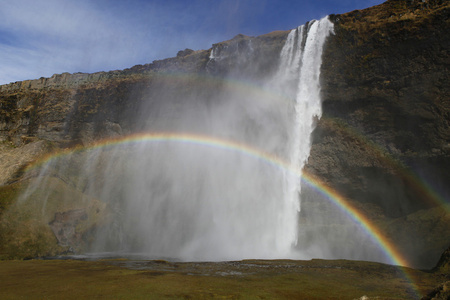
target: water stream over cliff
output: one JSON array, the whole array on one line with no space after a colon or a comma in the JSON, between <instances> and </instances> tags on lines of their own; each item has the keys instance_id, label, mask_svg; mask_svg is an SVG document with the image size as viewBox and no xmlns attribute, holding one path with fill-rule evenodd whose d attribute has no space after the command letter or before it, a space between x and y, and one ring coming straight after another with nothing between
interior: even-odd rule
<instances>
[{"instance_id":1,"label":"water stream over cliff","mask_svg":"<svg viewBox=\"0 0 450 300\"><path fill-rule=\"evenodd\" d=\"M139 133L123 138L119 137L80 151L71 152L49 161L40 169L40 174L20 201L25 201L38 190L55 190L55 178L68 184L84 195L66 194L58 196L61 201L69 203L77 197L88 207L92 206L92 199L97 199L106 205L108 217L97 225L90 238L81 237L87 244L84 251L99 253L104 252L128 254L141 254L147 257L167 257L188 260L223 260L253 258L310 258L294 248L298 241L298 217L300 209L300 173L308 158L311 144L310 136L317 119L321 117L320 74L322 48L327 36L332 32L332 23L325 18L319 21L313 21L290 32L280 55L278 70L268 77L253 83L213 84L214 94L192 87L183 78L179 92L175 94L171 88L161 86L149 92L148 101L141 106L142 116L135 116L140 129ZM220 51L213 50L210 61L221 60ZM43 213L49 207L44 195Z\"/></svg>"},{"instance_id":2,"label":"water stream over cliff","mask_svg":"<svg viewBox=\"0 0 450 300\"><path fill-rule=\"evenodd\" d=\"M123 191L126 202L119 200L119 211L123 214L117 225L124 234L115 241L114 249L195 260L239 259L255 257L270 258L293 257L292 247L297 241L297 219L299 208L300 180L297 174L276 170L264 161L251 159L242 154L242 146L233 147L233 151L216 148L216 141L208 142L212 147L178 141L154 142L150 141L139 144L138 155L139 159L130 169L130 161L125 167L129 172L130 186ZM181 132L192 126L197 127L196 131L228 141L237 141L287 160L292 168L301 170L309 154L310 140L314 119L320 117L319 81L321 48L331 29L330 21L324 19L299 28L291 32L280 56L280 68L273 78L264 83L264 87L285 94L288 103L273 103L273 97L261 98L247 91L236 94L228 89L221 91L219 109L213 107L198 118L209 122L195 126L192 119L202 108L197 107L194 112L187 107L181 111L174 107L166 108L170 120L183 119L172 131ZM108 229L100 235L93 247L98 251L109 250L102 237L110 237L117 234L117 230ZM112 197L114 182L108 182L103 199ZM187 136L190 141L204 138ZM220 56L210 58L220 60Z\"/></svg>"}]
</instances>

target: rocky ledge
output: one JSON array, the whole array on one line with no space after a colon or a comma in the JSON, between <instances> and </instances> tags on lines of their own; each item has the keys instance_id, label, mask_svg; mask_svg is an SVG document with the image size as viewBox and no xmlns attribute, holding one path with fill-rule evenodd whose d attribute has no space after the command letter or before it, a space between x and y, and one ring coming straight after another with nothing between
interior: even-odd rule
<instances>
[{"instance_id":1,"label":"rocky ledge","mask_svg":"<svg viewBox=\"0 0 450 300\"><path fill-rule=\"evenodd\" d=\"M335 25L335 34L328 39L324 53L322 69L323 115L313 135L312 152L305 170L317 177L344 196L357 207L394 242L415 267L431 268L450 243L449 197L450 193L450 101L449 96L450 2L436 0L390 0L378 6L331 17ZM237 65L244 75L253 72L256 77L272 72L288 32L274 32L260 37L237 36L231 40L216 44L209 50L183 50L175 57L124 70L89 74L64 74L0 86L0 163L3 171L0 178L0 257L32 257L67 251L57 244L58 239L47 224L68 212L80 209L79 203L63 207L56 205L59 193L79 193L65 178L53 178L58 191L52 194L55 206L39 227L29 219L21 228L17 216L6 214L27 180L23 172L28 165L46 153L80 145L89 145L102 138L120 136L139 131L133 121L140 113L141 104L152 97L151 91L163 87L170 96L193 95L200 86L206 97L218 87L218 82L204 82L204 76L241 75L234 69ZM107 218L109 210L91 198L93 205L86 219L78 218L72 227L57 226L67 241L66 232L78 227L74 236L88 241L90 231L101 223L101 218ZM172 89L171 81L176 74L191 74L177 77L177 90ZM334 224L324 224L323 232L332 232ZM306 201L304 209L314 209L314 204ZM26 219L31 210L26 209L19 214ZM236 51L244 51L247 55L235 56Z\"/></svg>"}]
</instances>

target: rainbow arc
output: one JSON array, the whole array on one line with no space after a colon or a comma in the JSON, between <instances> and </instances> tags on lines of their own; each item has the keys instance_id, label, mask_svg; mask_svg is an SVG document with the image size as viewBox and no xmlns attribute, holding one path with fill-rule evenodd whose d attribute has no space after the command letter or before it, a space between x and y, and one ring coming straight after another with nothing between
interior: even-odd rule
<instances>
[{"instance_id":1,"label":"rainbow arc","mask_svg":"<svg viewBox=\"0 0 450 300\"><path fill-rule=\"evenodd\" d=\"M277 169L291 174L298 177L302 182L315 190L341 210L375 242L388 259L390 264L405 267L409 267L411 264L402 255L394 243L385 236L370 219L359 210L347 199L319 179L308 173L291 166L285 161L270 153L265 152L245 144L239 142L208 136L186 133L175 133L171 132L163 133L159 132L151 133L148 132L144 133L139 133L123 137L103 140L95 143L87 147L76 147L48 155L35 163L27 167L26 171L29 171L59 158L73 153L117 146L126 144L147 143L167 143L188 144L211 148L218 150L237 152L248 157L261 161L272 166ZM407 270L408 268L403 268L405 277L411 284L412 289L417 293L417 289L411 276Z\"/></svg>"}]
</instances>

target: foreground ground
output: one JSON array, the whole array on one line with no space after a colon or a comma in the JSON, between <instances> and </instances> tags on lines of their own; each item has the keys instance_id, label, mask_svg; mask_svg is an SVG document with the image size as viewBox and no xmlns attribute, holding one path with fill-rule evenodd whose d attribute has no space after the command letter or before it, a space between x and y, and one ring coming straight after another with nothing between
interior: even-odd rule
<instances>
[{"instance_id":1,"label":"foreground ground","mask_svg":"<svg viewBox=\"0 0 450 300\"><path fill-rule=\"evenodd\" d=\"M0 299L90 299L94 298L117 299L265 299L356 299L366 296L370 299L416 299L432 290L441 282L445 280L444 275L397 267L377 263L339 260L322 260L302 261L280 260L250 260L235 262L201 263L175 263L162 260L147 261L119 260L90 261L72 260L50 260L0 261Z\"/></svg>"}]
</instances>

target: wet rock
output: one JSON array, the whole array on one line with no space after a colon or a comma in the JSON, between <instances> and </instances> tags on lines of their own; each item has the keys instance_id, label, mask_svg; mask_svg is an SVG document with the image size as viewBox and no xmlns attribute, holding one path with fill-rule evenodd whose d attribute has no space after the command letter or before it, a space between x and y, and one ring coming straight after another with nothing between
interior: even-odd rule
<instances>
[{"instance_id":1,"label":"wet rock","mask_svg":"<svg viewBox=\"0 0 450 300\"><path fill-rule=\"evenodd\" d=\"M412 232L408 224L424 222L419 217L441 206L441 211L438 215L448 214L448 209L442 206L450 194L448 180L450 176L450 153L448 149L450 138L450 104L448 96L450 92L448 65L450 42L448 33L450 26L448 1L387 1L381 5L332 17L335 23L335 34L329 38L324 51L322 69L323 116L314 132L311 154L306 170L322 179L344 196L356 203L381 209L383 217L376 217L380 223L388 223L395 219L395 226L387 227L385 234L398 242L413 233L415 243L400 243L401 252L412 258L416 267L431 268L439 257L441 249L447 246L450 235L450 225L447 217L440 218L443 230L432 229L433 225L413 226L419 230ZM429 240L433 240L434 250L431 251ZM420 229L429 226L430 231Z\"/></svg>"},{"instance_id":2,"label":"wet rock","mask_svg":"<svg viewBox=\"0 0 450 300\"><path fill-rule=\"evenodd\" d=\"M420 299L425 300L446 300L450 299L450 281L448 281L444 283L435 288L435 289L425 296Z\"/></svg>"},{"instance_id":3,"label":"wet rock","mask_svg":"<svg viewBox=\"0 0 450 300\"><path fill-rule=\"evenodd\" d=\"M27 166L35 161L36 157L39 157L47 153L51 150L51 146L45 141L33 141L33 138L29 138L23 147L16 147L14 143L5 141L6 142L0 142L0 186L6 184L11 183L19 179L24 175L24 171ZM28 139L28 136L23 138Z\"/></svg>"},{"instance_id":4,"label":"wet rock","mask_svg":"<svg viewBox=\"0 0 450 300\"><path fill-rule=\"evenodd\" d=\"M323 56L322 72L323 116L314 132L311 154L306 170L326 183L350 200L367 208L366 214L374 219L392 240L401 240L413 233L413 243L404 242L400 252L412 257L417 266L431 268L450 238L448 211L439 208L428 192L420 187L430 183L431 191L439 191L445 201L450 193L450 122L448 57L450 48L449 7L448 1L431 0L425 1L391 0L379 6L330 17L335 24L335 34L328 39ZM0 184L20 179L24 166L44 153L32 149L40 139L62 148L78 145L90 145L96 141L137 132L141 129L132 122L139 116L142 103L153 101L152 91L161 91L162 86L166 96L182 100L190 93L194 95L200 90L207 95L218 87L218 83L209 83L208 90L192 88L205 83L202 78L183 82L179 91L172 91L167 75L179 73L240 76L251 74L264 77L276 68L280 51L287 35L286 30L255 37L239 35L228 41L215 44L212 49L195 51L188 49L183 50L175 57L123 70L90 74L56 74L51 77L12 83L0 86L0 138L5 144L0 145ZM73 230L81 220L82 212L69 210L55 218L53 225L60 241L67 244L80 238ZM156 106L148 120L159 112Z\"/></svg>"},{"instance_id":5,"label":"wet rock","mask_svg":"<svg viewBox=\"0 0 450 300\"><path fill-rule=\"evenodd\" d=\"M53 221L49 223L49 225L56 237L60 246L76 247L81 244L82 233L76 231L76 226L81 222L87 220L88 217L85 209L78 209L65 212L59 212L55 213L55 217Z\"/></svg>"},{"instance_id":6,"label":"wet rock","mask_svg":"<svg viewBox=\"0 0 450 300\"><path fill-rule=\"evenodd\" d=\"M437 264L433 269L434 272L439 272L448 274L450 277L450 247L448 248L447 248L441 256Z\"/></svg>"}]
</instances>

